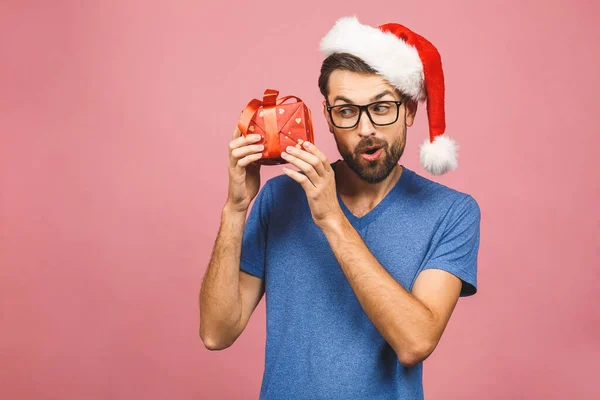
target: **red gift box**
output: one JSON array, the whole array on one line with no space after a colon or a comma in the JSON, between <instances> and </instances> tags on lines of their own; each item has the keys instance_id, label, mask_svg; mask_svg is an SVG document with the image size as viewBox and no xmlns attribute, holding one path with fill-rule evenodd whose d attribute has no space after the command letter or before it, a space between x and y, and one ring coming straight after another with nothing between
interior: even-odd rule
<instances>
[{"instance_id":1,"label":"red gift box","mask_svg":"<svg viewBox=\"0 0 600 400\"><path fill-rule=\"evenodd\" d=\"M287 96L277 99L279 92L268 88L264 93L263 100L253 99L243 111L238 123L238 127L244 136L251 134L261 134L261 140L255 144L264 144L265 147L261 158L255 163L269 165L284 164L289 163L281 158L281 153L289 146L294 146L305 141L314 142L313 125L310 110L302 100L295 96ZM294 103L283 104L290 99L296 99Z\"/></svg>"}]
</instances>

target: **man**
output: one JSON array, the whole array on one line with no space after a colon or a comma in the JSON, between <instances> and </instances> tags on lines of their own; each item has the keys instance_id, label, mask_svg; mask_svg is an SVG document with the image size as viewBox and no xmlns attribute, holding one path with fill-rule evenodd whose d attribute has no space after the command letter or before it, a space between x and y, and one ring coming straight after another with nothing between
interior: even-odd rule
<instances>
[{"instance_id":1,"label":"man","mask_svg":"<svg viewBox=\"0 0 600 400\"><path fill-rule=\"evenodd\" d=\"M268 180L261 191L259 169L253 162L261 158L262 145L254 144L261 138L241 136L237 128L230 146L228 199L223 209L221 226L201 290L200 334L206 347L215 350L229 347L242 332L256 306L266 292L267 325L266 360L260 399L423 399L422 362L433 352L460 297L475 294L480 218L480 209L472 197L427 179L398 163L406 144L407 128L413 125L418 101L427 100L431 136L421 148L421 161L428 171L437 175L456 168L456 144L444 135L443 78L439 54L428 41L396 23L376 28L360 24L356 18L342 18L323 39L320 47L328 57L324 60L318 85L324 96L323 111L343 160L330 163L320 149L308 142L284 152L283 157L301 173L285 167L285 174ZM247 221L247 209L257 195Z\"/></svg>"}]
</instances>

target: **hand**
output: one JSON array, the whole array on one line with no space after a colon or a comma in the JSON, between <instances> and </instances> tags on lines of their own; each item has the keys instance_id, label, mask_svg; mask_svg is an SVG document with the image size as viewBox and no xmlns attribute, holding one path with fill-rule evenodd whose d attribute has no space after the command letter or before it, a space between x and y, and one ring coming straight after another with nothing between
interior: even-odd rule
<instances>
[{"instance_id":1,"label":"hand","mask_svg":"<svg viewBox=\"0 0 600 400\"><path fill-rule=\"evenodd\" d=\"M282 158L300 169L304 174L283 167L285 173L301 185L305 191L314 221L319 227L323 228L326 224L337 221L343 214L338 201L336 189L335 175L326 156L313 144L307 141L302 143L302 149L300 146L292 147L288 147L285 152L282 152Z\"/></svg>"},{"instance_id":2,"label":"hand","mask_svg":"<svg viewBox=\"0 0 600 400\"><path fill-rule=\"evenodd\" d=\"M253 163L261 158L264 145L260 144L252 144L260 141L261 137L259 134L252 134L245 137L241 135L241 131L236 127L234 131L232 140L229 143L229 180L228 197L226 205L234 211L242 212L246 212L251 202L258 193L260 186L260 165Z\"/></svg>"}]
</instances>

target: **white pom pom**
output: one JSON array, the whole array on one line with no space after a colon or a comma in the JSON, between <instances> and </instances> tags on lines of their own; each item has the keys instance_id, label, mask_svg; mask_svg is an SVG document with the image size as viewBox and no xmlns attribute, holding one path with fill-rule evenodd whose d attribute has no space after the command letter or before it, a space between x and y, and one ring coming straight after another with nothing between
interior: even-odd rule
<instances>
[{"instance_id":1,"label":"white pom pom","mask_svg":"<svg viewBox=\"0 0 600 400\"><path fill-rule=\"evenodd\" d=\"M456 169L458 164L458 154L457 154L459 147L453 139L445 135L440 135L435 138L433 143L430 142L429 138L420 146L420 161L423 167L429 172L434 175L441 175L449 171Z\"/></svg>"}]
</instances>

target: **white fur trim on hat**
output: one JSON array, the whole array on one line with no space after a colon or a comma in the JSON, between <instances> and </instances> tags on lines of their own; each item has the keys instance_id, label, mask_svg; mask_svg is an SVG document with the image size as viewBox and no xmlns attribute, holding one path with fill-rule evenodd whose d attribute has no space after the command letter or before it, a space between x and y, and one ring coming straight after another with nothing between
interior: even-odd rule
<instances>
[{"instance_id":1,"label":"white fur trim on hat","mask_svg":"<svg viewBox=\"0 0 600 400\"><path fill-rule=\"evenodd\" d=\"M456 169L458 164L458 154L457 154L459 147L453 139L445 135L437 135L432 144L429 138L420 146L420 161L423 167L429 172L434 175L440 175Z\"/></svg>"},{"instance_id":2,"label":"white fur trim on hat","mask_svg":"<svg viewBox=\"0 0 600 400\"><path fill-rule=\"evenodd\" d=\"M401 91L416 101L423 101L426 97L426 92L424 81L423 65L416 48L393 34L384 32L377 28L361 24L356 17L345 17L338 20L328 33L321 39L320 50L327 56L336 53L350 53L360 58Z\"/></svg>"}]
</instances>

